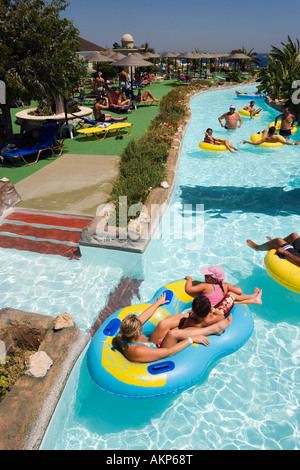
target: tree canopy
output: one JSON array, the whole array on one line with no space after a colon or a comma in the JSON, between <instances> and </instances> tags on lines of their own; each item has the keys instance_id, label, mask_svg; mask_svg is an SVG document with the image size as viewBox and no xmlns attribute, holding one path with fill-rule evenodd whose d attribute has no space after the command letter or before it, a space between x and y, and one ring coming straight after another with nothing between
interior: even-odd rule
<instances>
[{"instance_id":1,"label":"tree canopy","mask_svg":"<svg viewBox=\"0 0 300 470\"><path fill-rule=\"evenodd\" d=\"M78 48L78 31L70 20L60 17L61 14L69 4L64 0L51 0L47 2L42 0L0 0L0 80L4 81L6 85L7 106L9 106L12 99L20 98L25 101L46 99L50 104L54 103L55 112L62 112L57 109L57 96L66 96L82 75L85 69L76 52Z\"/></svg>"},{"instance_id":2,"label":"tree canopy","mask_svg":"<svg viewBox=\"0 0 300 470\"><path fill-rule=\"evenodd\" d=\"M241 65L241 69L244 70L245 70L247 66L254 65L259 65L260 61L260 60L257 56L257 52L254 52L252 48L250 51L247 51L245 47L244 46L241 48L237 49L233 49L230 54L241 53L246 55L250 58L248 59L241 59L240 63Z\"/></svg>"},{"instance_id":3,"label":"tree canopy","mask_svg":"<svg viewBox=\"0 0 300 470\"><path fill-rule=\"evenodd\" d=\"M260 81L262 90L266 92L274 99L292 100L291 99L293 92L293 83L300 79L300 63L299 59L300 49L300 44L299 39L293 41L289 35L287 43L281 42L282 48L271 46L271 50L267 57L268 57L268 61L264 69L261 70L258 75L258 80Z\"/></svg>"}]
</instances>

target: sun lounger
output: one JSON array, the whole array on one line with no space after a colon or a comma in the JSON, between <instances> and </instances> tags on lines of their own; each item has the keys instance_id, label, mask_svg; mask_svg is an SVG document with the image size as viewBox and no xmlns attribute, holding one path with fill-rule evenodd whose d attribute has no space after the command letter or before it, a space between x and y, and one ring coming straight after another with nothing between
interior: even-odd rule
<instances>
[{"instance_id":1,"label":"sun lounger","mask_svg":"<svg viewBox=\"0 0 300 470\"><path fill-rule=\"evenodd\" d=\"M82 122L78 122L76 126L75 127L83 128L86 124L87 125L90 127L97 126L101 123L98 121L94 120L83 117L77 116L74 114L71 115L79 119ZM115 123L115 121L106 121L104 122L110 124ZM126 118L124 118L124 120L118 122L122 122L126 120Z\"/></svg>"},{"instance_id":2,"label":"sun lounger","mask_svg":"<svg viewBox=\"0 0 300 470\"><path fill-rule=\"evenodd\" d=\"M107 90L107 95L109 103L109 105L114 111L118 112L121 110L127 110L131 109L131 105L126 106L122 106L117 104L118 98L116 92L113 90Z\"/></svg>"},{"instance_id":3,"label":"sun lounger","mask_svg":"<svg viewBox=\"0 0 300 470\"><path fill-rule=\"evenodd\" d=\"M61 155L64 147L63 140L60 143L56 138L59 127L59 125L56 121L48 120L42 125L37 145L21 148L17 148L13 150L3 153L2 156L10 162L14 162L20 159L20 158L29 166L37 163L40 157L41 153L45 151L50 150L52 155L57 157ZM27 159L26 161L27 156L33 155L37 154L35 161L28 163ZM58 155L55 151L59 150Z\"/></svg>"},{"instance_id":4,"label":"sun lounger","mask_svg":"<svg viewBox=\"0 0 300 470\"><path fill-rule=\"evenodd\" d=\"M139 106L143 104L147 106L154 104L155 105L159 105L157 104L161 101L159 99L158 101L156 100L147 99L139 102L137 102L138 107Z\"/></svg>"},{"instance_id":5,"label":"sun lounger","mask_svg":"<svg viewBox=\"0 0 300 470\"><path fill-rule=\"evenodd\" d=\"M99 140L104 140L110 131L111 132L119 132L127 129L127 132L123 133L123 135L128 135L131 129L133 123L129 123L125 122L123 123L115 123L106 125L102 124L98 126L81 129L77 130L77 133L80 134L84 135L87 137L94 136Z\"/></svg>"}]
</instances>

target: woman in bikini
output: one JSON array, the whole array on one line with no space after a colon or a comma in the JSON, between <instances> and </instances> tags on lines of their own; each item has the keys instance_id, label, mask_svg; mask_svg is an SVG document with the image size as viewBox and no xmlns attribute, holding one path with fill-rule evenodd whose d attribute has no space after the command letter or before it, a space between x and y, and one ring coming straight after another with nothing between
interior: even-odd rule
<instances>
[{"instance_id":1,"label":"woman in bikini","mask_svg":"<svg viewBox=\"0 0 300 470\"><path fill-rule=\"evenodd\" d=\"M157 102L161 101L159 100L161 99L155 99L151 92L148 89L144 91L142 95L141 96L141 91L139 90L137 95L135 96L134 97L135 100L139 102L150 100Z\"/></svg>"},{"instance_id":2,"label":"woman in bikini","mask_svg":"<svg viewBox=\"0 0 300 470\"><path fill-rule=\"evenodd\" d=\"M234 150L238 151L238 149L233 146L228 140L222 139L217 139L213 137L212 136L212 132L213 132L211 128L208 128L205 133L204 142L209 143L215 145L225 145L228 150L232 153L236 153L232 151Z\"/></svg>"},{"instance_id":3,"label":"woman in bikini","mask_svg":"<svg viewBox=\"0 0 300 470\"><path fill-rule=\"evenodd\" d=\"M150 342L142 332L143 324L153 315L158 307L166 303L165 294L163 294L157 301L138 316L131 314L122 320L120 327L120 332L117 337L117 343L120 350L125 356L129 360L133 362L150 362L165 358L175 354L181 351L193 343L201 343L208 346L210 343L206 336L210 334L221 334L230 324L231 318L223 319L214 325L209 326L205 328L191 328L184 330L177 330L176 335L171 338L166 335L166 338L159 337L157 341L153 339L158 334L154 334L158 327L156 327L150 338ZM171 318L177 315L170 315Z\"/></svg>"},{"instance_id":4,"label":"woman in bikini","mask_svg":"<svg viewBox=\"0 0 300 470\"><path fill-rule=\"evenodd\" d=\"M131 104L131 100L126 98L124 92L125 94L125 90L121 89L118 93L117 105L122 106L129 106Z\"/></svg>"}]
</instances>

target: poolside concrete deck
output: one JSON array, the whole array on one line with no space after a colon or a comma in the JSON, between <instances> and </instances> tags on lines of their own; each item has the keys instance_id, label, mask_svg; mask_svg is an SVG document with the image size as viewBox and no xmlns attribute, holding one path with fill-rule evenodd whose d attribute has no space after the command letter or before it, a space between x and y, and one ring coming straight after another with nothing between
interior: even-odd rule
<instances>
[{"instance_id":1,"label":"poolside concrete deck","mask_svg":"<svg viewBox=\"0 0 300 470\"><path fill-rule=\"evenodd\" d=\"M95 216L98 206L106 202L111 193L112 188L118 176L120 156L102 155L64 154L56 160L23 180L15 184L15 188L19 194L22 200L16 207L21 208L32 209L46 211L52 211L73 214Z\"/></svg>"}]
</instances>

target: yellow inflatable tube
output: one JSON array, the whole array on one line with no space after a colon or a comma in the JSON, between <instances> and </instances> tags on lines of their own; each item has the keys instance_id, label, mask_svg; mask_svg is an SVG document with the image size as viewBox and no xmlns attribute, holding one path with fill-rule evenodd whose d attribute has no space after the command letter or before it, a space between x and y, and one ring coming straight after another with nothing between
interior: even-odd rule
<instances>
[{"instance_id":1,"label":"yellow inflatable tube","mask_svg":"<svg viewBox=\"0 0 300 470\"><path fill-rule=\"evenodd\" d=\"M276 126L276 129L277 131L280 130L281 124L281 120L278 120ZM296 125L294 124L292 128L291 133L296 133L298 129ZM275 121L271 122L268 126L268 128L273 127L275 126Z\"/></svg>"},{"instance_id":2,"label":"yellow inflatable tube","mask_svg":"<svg viewBox=\"0 0 300 470\"><path fill-rule=\"evenodd\" d=\"M241 115L246 117L250 117L250 112L244 109L241 109L237 112ZM258 117L262 115L259 113L256 114L252 117Z\"/></svg>"},{"instance_id":3,"label":"yellow inflatable tube","mask_svg":"<svg viewBox=\"0 0 300 470\"><path fill-rule=\"evenodd\" d=\"M274 280L283 286L290 290L300 294L300 268L289 261L285 258L282 258L277 255L275 249L271 249L266 255L264 260L267 272Z\"/></svg>"},{"instance_id":4,"label":"yellow inflatable tube","mask_svg":"<svg viewBox=\"0 0 300 470\"><path fill-rule=\"evenodd\" d=\"M263 147L268 147L272 148L279 147L283 146L284 144L279 142L273 143L265 142L261 144L258 146ZM251 136L251 140L252 142L256 142L260 140L262 136L262 133L256 133ZM281 137L281 139L283 139L285 141L284 137Z\"/></svg>"},{"instance_id":5,"label":"yellow inflatable tube","mask_svg":"<svg viewBox=\"0 0 300 470\"><path fill-rule=\"evenodd\" d=\"M200 141L199 146L202 150L219 151L226 151L228 150L225 145L221 144L213 144L205 142L201 142Z\"/></svg>"}]
</instances>

